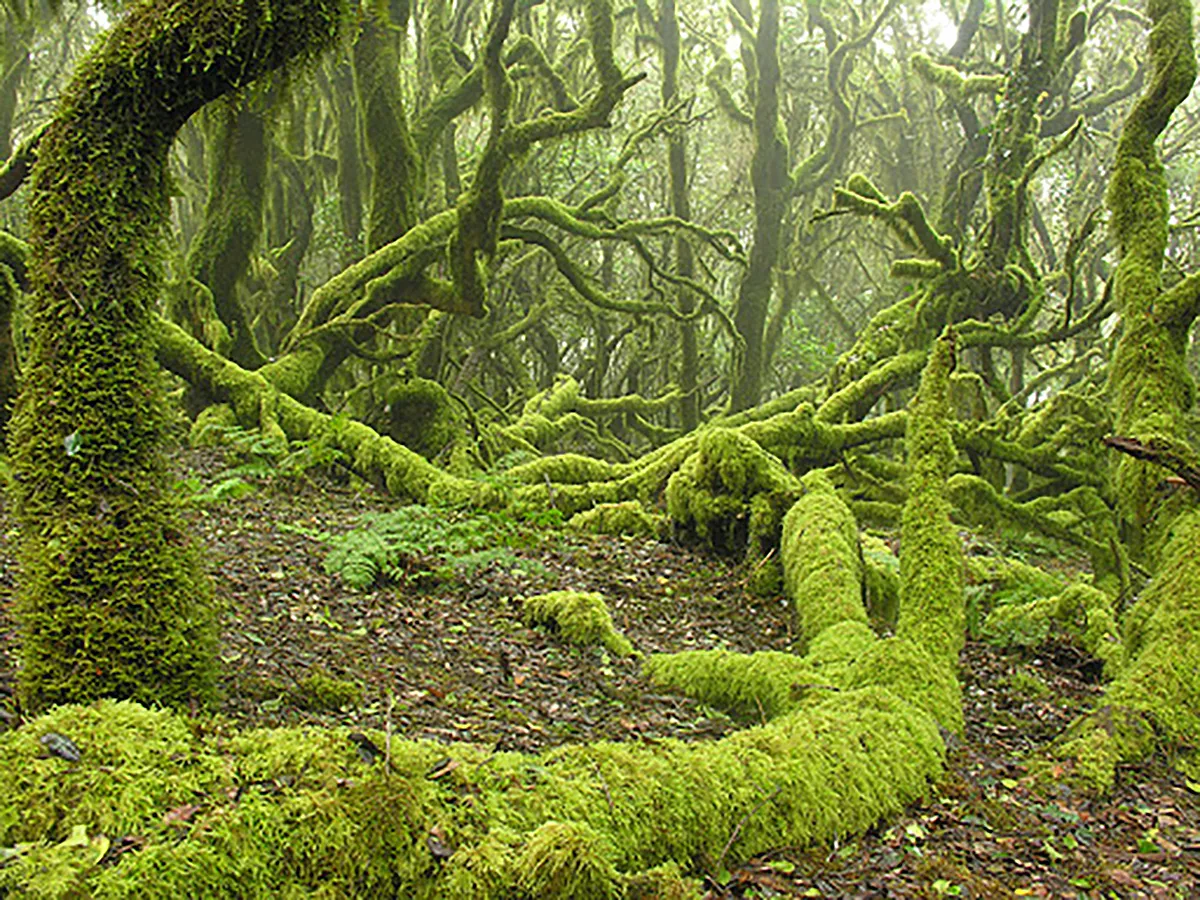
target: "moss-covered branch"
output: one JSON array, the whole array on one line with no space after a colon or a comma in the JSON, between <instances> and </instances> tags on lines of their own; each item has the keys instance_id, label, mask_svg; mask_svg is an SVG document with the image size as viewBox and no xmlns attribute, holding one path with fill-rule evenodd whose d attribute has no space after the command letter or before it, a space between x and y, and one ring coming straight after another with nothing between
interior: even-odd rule
<instances>
[{"instance_id":1,"label":"moss-covered branch","mask_svg":"<svg viewBox=\"0 0 1200 900\"><path fill-rule=\"evenodd\" d=\"M937 87L952 99L961 102L974 96L987 95L995 95L1003 89L1006 76L1001 74L978 75L974 74L963 74L956 66L936 63L924 53L915 53L910 59L913 68L923 79Z\"/></svg>"},{"instance_id":2,"label":"moss-covered branch","mask_svg":"<svg viewBox=\"0 0 1200 900\"><path fill-rule=\"evenodd\" d=\"M957 455L949 432L953 415L948 396L949 379L955 365L954 333L948 331L936 342L922 376L920 388L910 408L906 441L909 468L908 499L904 508L901 537L901 603L897 634L926 650L940 665L953 667L965 640L964 578L961 543L950 522L950 504L944 492Z\"/></svg>"},{"instance_id":3,"label":"moss-covered branch","mask_svg":"<svg viewBox=\"0 0 1200 900\"><path fill-rule=\"evenodd\" d=\"M38 147L47 126L43 124L21 143L0 167L0 200L6 199L25 183L37 158Z\"/></svg>"}]
</instances>

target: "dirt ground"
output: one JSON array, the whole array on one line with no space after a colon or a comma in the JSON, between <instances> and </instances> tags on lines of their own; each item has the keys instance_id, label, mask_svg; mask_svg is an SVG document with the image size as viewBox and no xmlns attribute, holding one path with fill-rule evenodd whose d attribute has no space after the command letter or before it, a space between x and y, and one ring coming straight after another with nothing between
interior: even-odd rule
<instances>
[{"instance_id":1,"label":"dirt ground","mask_svg":"<svg viewBox=\"0 0 1200 900\"><path fill-rule=\"evenodd\" d=\"M559 636L521 622L521 597L564 587L603 593L618 627L643 654L718 647L736 650L787 649L791 641L789 612L780 597L766 600L749 595L745 567L676 545L639 539L592 537L501 523L476 523L485 542L494 524L497 544L461 558L413 559L397 577L357 591L324 569L331 536L351 531L363 516L396 506L367 488L336 483L309 470L291 478L238 476L222 454L210 452L181 457L181 482L194 532L202 542L223 610L224 715L245 725L336 724L440 741L471 741L504 750L528 751L598 738L646 742L665 737L707 741L742 726L718 710L652 690L639 676L639 661L564 644ZM1093 662L1065 643L1021 656L971 642L961 658L967 728L965 741L952 741L947 775L923 802L859 839L832 846L779 849L730 870L721 859L705 874L710 897L936 898L941 897L1200 898L1200 784L1186 781L1161 758L1123 771L1116 794L1097 801L1062 785L1050 794L1034 791L1022 765L1100 694ZM12 620L14 525L0 507L0 729L20 723L12 692L16 638Z\"/></svg>"}]
</instances>

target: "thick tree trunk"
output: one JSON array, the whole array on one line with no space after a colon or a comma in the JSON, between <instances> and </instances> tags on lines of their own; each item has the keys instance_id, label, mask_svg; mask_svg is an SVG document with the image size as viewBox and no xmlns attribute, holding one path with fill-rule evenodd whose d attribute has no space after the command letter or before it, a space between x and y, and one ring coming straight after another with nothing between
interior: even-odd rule
<instances>
[{"instance_id":1,"label":"thick tree trunk","mask_svg":"<svg viewBox=\"0 0 1200 900\"><path fill-rule=\"evenodd\" d=\"M249 266L251 252L260 237L267 171L266 123L262 115L243 98L231 104L218 106L207 111L204 118L205 154L208 170L208 192L202 225L189 248L187 266L190 273L212 293L212 305L233 339L227 354L245 368L256 368L266 360L256 344L248 315L239 298L239 285Z\"/></svg>"},{"instance_id":2,"label":"thick tree trunk","mask_svg":"<svg viewBox=\"0 0 1200 900\"><path fill-rule=\"evenodd\" d=\"M30 203L32 263L28 366L11 430L17 516L21 526L18 620L23 639L19 690L27 709L103 696L135 697L153 703L181 704L211 696L215 686L215 619L198 559L177 518L161 448L165 417L150 333L161 286L159 248L168 206L167 156L176 132L200 106L293 59L329 45L341 21L342 8L329 0L250 5L228 0L186 4L162 1L139 6L114 27L76 73L40 146Z\"/></svg>"},{"instance_id":3,"label":"thick tree trunk","mask_svg":"<svg viewBox=\"0 0 1200 900\"><path fill-rule=\"evenodd\" d=\"M1107 196L1113 241L1120 255L1112 289L1122 320L1122 332L1110 370L1117 432L1196 468L1198 456L1188 441L1190 430L1186 417L1196 391L1184 362L1188 332L1200 309L1200 275L1193 274L1168 291L1162 291L1162 270L1168 235L1169 209L1166 175L1155 144L1176 108L1187 98L1197 74L1189 0L1151 0L1150 81L1123 124ZM1106 693L1107 706L1079 722L1058 750L1074 762L1078 776L1102 789L1112 785L1117 764L1139 758L1154 747L1156 735L1184 748L1200 746L1200 577L1200 517L1177 497L1166 499L1157 486L1167 471L1126 455L1116 463L1116 492L1133 550L1159 562L1154 578L1122 620L1125 646L1118 673ZM1194 753L1180 752L1176 762L1193 777L1200 775L1200 763Z\"/></svg>"}]
</instances>

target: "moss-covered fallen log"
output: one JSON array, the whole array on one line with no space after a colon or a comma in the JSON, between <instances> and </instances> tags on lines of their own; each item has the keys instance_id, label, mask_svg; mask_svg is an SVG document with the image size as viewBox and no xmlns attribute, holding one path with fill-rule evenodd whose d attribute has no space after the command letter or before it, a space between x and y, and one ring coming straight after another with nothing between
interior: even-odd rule
<instances>
[{"instance_id":1,"label":"moss-covered fallen log","mask_svg":"<svg viewBox=\"0 0 1200 900\"><path fill-rule=\"evenodd\" d=\"M203 345L174 324L159 318L154 331L158 356L163 365L229 405L239 422L294 440L323 440L342 453L357 474L382 487L394 496L425 502L468 503L481 506L495 506L502 498L496 488L483 482L460 478L444 472L413 451L359 422L339 420L313 409L276 389L260 372L248 372Z\"/></svg>"},{"instance_id":2,"label":"moss-covered fallen log","mask_svg":"<svg viewBox=\"0 0 1200 900\"><path fill-rule=\"evenodd\" d=\"M502 898L517 893L538 898L619 897L632 879L662 879L655 891L681 887L678 874L646 871L673 862L696 872L732 863L773 846L824 840L861 831L921 793L940 768L941 740L931 719L881 687L864 687L826 695L822 702L705 746L666 740L653 746L609 743L564 747L534 757L461 745L392 741L389 761L365 767L342 730L284 729L208 734L201 723L123 702L63 708L0 738L0 842L11 859L0 871L0 889L53 896L134 897L142 896L277 897L319 892L328 897ZM44 754L38 738L52 732L70 736L82 753L78 764ZM454 765L443 777L429 777L449 753Z\"/></svg>"}]
</instances>

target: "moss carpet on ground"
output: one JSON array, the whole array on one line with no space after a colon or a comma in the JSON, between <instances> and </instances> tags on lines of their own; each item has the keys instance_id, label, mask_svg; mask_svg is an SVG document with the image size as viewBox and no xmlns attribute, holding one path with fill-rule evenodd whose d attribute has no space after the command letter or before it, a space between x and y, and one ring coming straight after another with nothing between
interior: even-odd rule
<instances>
[{"instance_id":1,"label":"moss carpet on ground","mask_svg":"<svg viewBox=\"0 0 1200 900\"><path fill-rule=\"evenodd\" d=\"M319 724L523 752L596 739L649 742L668 737L707 741L742 727L724 712L653 690L640 676L640 659L567 642L551 628L529 626L522 614L523 598L552 591L589 591L603 595L616 628L640 654L716 648L747 651L790 647L790 615L781 598L756 598L745 590L751 574L730 560L706 556L668 542L567 534L558 529L465 518L470 545L402 556L387 575L358 590L325 569L330 548L368 516L397 506L368 489L335 483L310 471L291 478L230 475L230 460L210 452L185 456L181 486L223 608L223 704L219 713L233 725ZM806 849L782 848L739 867L701 872L709 897L1200 897L1200 786L1172 773L1161 759L1124 772L1116 795L1097 801L1062 788L1038 792L1022 764L1099 695L1096 663L1067 643L1053 642L1034 653L1003 654L981 643L969 643L961 661L967 726L966 741L951 740L948 775L926 800L898 819L846 844ZM0 510L0 728L16 728L21 720L12 695L17 639L10 615L14 585L12 521ZM113 835L111 854L136 852Z\"/></svg>"}]
</instances>

